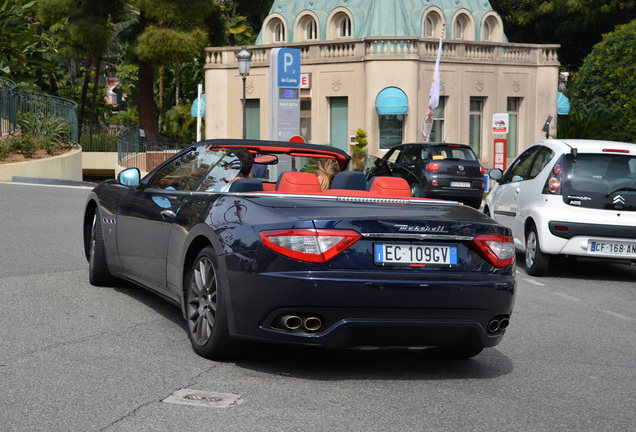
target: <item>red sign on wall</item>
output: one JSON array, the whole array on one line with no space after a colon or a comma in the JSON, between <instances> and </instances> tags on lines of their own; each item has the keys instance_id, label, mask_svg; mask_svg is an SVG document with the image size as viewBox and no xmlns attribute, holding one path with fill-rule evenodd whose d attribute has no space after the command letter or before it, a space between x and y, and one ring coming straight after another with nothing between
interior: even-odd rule
<instances>
[{"instance_id":1,"label":"red sign on wall","mask_svg":"<svg viewBox=\"0 0 636 432\"><path fill-rule=\"evenodd\" d=\"M507 140L504 138L499 138L494 140L494 168L498 168L505 172L506 169L506 152Z\"/></svg>"}]
</instances>

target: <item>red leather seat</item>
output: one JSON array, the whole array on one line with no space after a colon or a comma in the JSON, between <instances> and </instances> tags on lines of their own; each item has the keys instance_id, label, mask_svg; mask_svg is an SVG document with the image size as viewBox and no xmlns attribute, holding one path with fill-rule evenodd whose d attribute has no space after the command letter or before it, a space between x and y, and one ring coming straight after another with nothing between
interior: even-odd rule
<instances>
[{"instance_id":1,"label":"red leather seat","mask_svg":"<svg viewBox=\"0 0 636 432\"><path fill-rule=\"evenodd\" d=\"M282 175L276 190L282 193L313 194L319 194L322 192L320 186L317 176L311 173L303 172L284 172Z\"/></svg>"}]
</instances>

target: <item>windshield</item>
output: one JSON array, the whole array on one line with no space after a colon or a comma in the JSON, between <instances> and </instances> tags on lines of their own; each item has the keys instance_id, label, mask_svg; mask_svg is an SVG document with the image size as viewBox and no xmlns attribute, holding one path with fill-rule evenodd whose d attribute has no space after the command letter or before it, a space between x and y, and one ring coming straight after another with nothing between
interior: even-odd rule
<instances>
[{"instance_id":1,"label":"windshield","mask_svg":"<svg viewBox=\"0 0 636 432\"><path fill-rule=\"evenodd\" d=\"M237 157L226 150L210 150L209 147L200 146L189 150L158 170L151 181L150 187L160 189L189 191L193 190L216 191L224 191L240 171L241 164Z\"/></svg>"},{"instance_id":2,"label":"windshield","mask_svg":"<svg viewBox=\"0 0 636 432\"><path fill-rule=\"evenodd\" d=\"M577 154L576 161L571 154L566 156L565 165L565 179L563 187L564 200L569 204L583 207L603 209L615 209L636 210L636 156L616 154Z\"/></svg>"},{"instance_id":3,"label":"windshield","mask_svg":"<svg viewBox=\"0 0 636 432\"><path fill-rule=\"evenodd\" d=\"M414 173L400 165L395 164L384 159L369 155L364 155L360 158L353 157L350 168L364 172L368 183L373 177L380 176L388 176L404 178L408 182L411 187L411 192L413 197L424 197L423 193L423 189L418 178Z\"/></svg>"}]
</instances>

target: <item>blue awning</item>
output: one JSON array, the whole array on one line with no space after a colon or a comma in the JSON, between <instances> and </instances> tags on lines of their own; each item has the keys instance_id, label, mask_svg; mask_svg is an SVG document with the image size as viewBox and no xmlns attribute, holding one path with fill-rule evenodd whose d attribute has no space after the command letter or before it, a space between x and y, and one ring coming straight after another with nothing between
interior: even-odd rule
<instances>
[{"instance_id":1,"label":"blue awning","mask_svg":"<svg viewBox=\"0 0 636 432\"><path fill-rule=\"evenodd\" d=\"M557 111L558 115L568 115L570 111L570 104L568 99L563 93L559 92L558 91L557 102Z\"/></svg>"},{"instance_id":2,"label":"blue awning","mask_svg":"<svg viewBox=\"0 0 636 432\"><path fill-rule=\"evenodd\" d=\"M392 115L401 114L403 115L408 113L408 99L404 92L400 89L395 87L387 87L379 93L376 99L376 107L379 115Z\"/></svg>"}]
</instances>

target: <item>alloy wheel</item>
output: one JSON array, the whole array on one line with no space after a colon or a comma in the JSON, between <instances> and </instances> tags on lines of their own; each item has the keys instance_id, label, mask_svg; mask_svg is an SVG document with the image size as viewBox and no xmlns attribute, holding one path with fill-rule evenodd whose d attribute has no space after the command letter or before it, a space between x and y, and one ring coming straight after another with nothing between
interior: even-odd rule
<instances>
[{"instance_id":1,"label":"alloy wheel","mask_svg":"<svg viewBox=\"0 0 636 432\"><path fill-rule=\"evenodd\" d=\"M194 266L188 290L187 318L189 330L193 340L197 345L202 346L206 344L211 337L216 318L217 308L217 284L216 273L213 265L210 259L206 256L201 256Z\"/></svg>"},{"instance_id":2,"label":"alloy wheel","mask_svg":"<svg viewBox=\"0 0 636 432\"><path fill-rule=\"evenodd\" d=\"M525 256L526 268L532 268L534 264L536 259L537 247L537 241L536 232L532 229L528 234L526 245L526 251Z\"/></svg>"}]
</instances>

